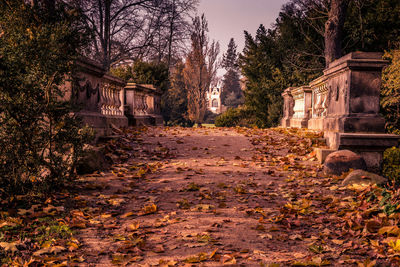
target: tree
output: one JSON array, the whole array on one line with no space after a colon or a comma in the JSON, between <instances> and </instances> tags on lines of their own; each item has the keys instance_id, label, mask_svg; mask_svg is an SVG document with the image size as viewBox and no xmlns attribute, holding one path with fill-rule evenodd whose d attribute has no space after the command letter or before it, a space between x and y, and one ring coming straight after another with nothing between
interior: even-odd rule
<instances>
[{"instance_id":1,"label":"tree","mask_svg":"<svg viewBox=\"0 0 400 267\"><path fill-rule=\"evenodd\" d=\"M91 48L89 55L102 63L104 68L108 69L112 66L121 62L141 60L146 59L160 63L163 59L169 64L174 53L179 51L181 44L187 40L189 20L191 13L195 10L198 0L105 0L64 0L72 5L83 7L87 25L91 28L95 38Z\"/></svg>"},{"instance_id":2,"label":"tree","mask_svg":"<svg viewBox=\"0 0 400 267\"><path fill-rule=\"evenodd\" d=\"M192 12L196 10L198 0L167 0L163 1L164 21L162 25L159 29L158 41L158 45L155 47L159 62L164 59L170 69L172 65L172 62L174 58L179 62L186 49L186 42L190 39L191 25L189 20L192 16Z\"/></svg>"},{"instance_id":3,"label":"tree","mask_svg":"<svg viewBox=\"0 0 400 267\"><path fill-rule=\"evenodd\" d=\"M153 37L153 25L157 24L157 18L151 16L150 10L157 8L157 1L149 0L123 0L119 1L115 0L81 0L77 1L69 0L70 5L81 6L84 11L86 22L94 35L94 42L92 43L91 56L95 58L102 63L103 67L108 70L112 64L121 60L128 56L139 53L141 49L148 47L149 43Z\"/></svg>"},{"instance_id":4,"label":"tree","mask_svg":"<svg viewBox=\"0 0 400 267\"><path fill-rule=\"evenodd\" d=\"M237 60L238 62L237 46L234 40L234 38L231 38L229 43L228 46L227 52L223 54L223 59L221 63L221 67L225 68L226 70L233 69L237 70L239 66Z\"/></svg>"},{"instance_id":5,"label":"tree","mask_svg":"<svg viewBox=\"0 0 400 267\"><path fill-rule=\"evenodd\" d=\"M111 69L111 73L116 76L128 82L132 82L144 84L151 84L155 86L164 92L168 89L168 69L166 65L162 63L152 62L146 62L141 60L137 60L137 61L130 65L122 66Z\"/></svg>"},{"instance_id":6,"label":"tree","mask_svg":"<svg viewBox=\"0 0 400 267\"><path fill-rule=\"evenodd\" d=\"M186 89L188 93L188 109L189 119L199 124L203 122L207 104L206 93L215 77L218 64L217 59L219 52L219 44L214 41L210 43L207 35L208 29L208 23L203 13L201 17L196 16L193 20L193 28L191 36L191 50L187 56L183 73L184 80Z\"/></svg>"},{"instance_id":7,"label":"tree","mask_svg":"<svg viewBox=\"0 0 400 267\"><path fill-rule=\"evenodd\" d=\"M178 62L172 69L170 73L170 87L163 97L162 107L164 120L166 121L167 125L178 125L186 127L187 126L192 126L193 122L188 119L188 100L187 91L185 88L185 84L183 71L185 66L183 62Z\"/></svg>"},{"instance_id":8,"label":"tree","mask_svg":"<svg viewBox=\"0 0 400 267\"><path fill-rule=\"evenodd\" d=\"M223 82L221 98L223 104L227 106L237 107L241 101L242 95L240 84L239 69L238 61L237 46L233 38L232 37L228 45L228 50L223 56L222 64L220 65L227 71L223 77ZM228 96L230 96L230 101L226 101ZM233 97L237 98L235 100L231 99Z\"/></svg>"},{"instance_id":9,"label":"tree","mask_svg":"<svg viewBox=\"0 0 400 267\"><path fill-rule=\"evenodd\" d=\"M329 63L341 57L342 55L343 25L344 26L346 11L348 4L348 0L331 0L331 5L328 19L325 25L325 35L324 33L325 41L325 56L326 66L329 66Z\"/></svg>"},{"instance_id":10,"label":"tree","mask_svg":"<svg viewBox=\"0 0 400 267\"><path fill-rule=\"evenodd\" d=\"M243 75L247 78L245 96L245 106L248 112L246 113L254 122L259 127L271 127L278 123L281 112L281 105L282 103L280 95L283 90L288 86L288 80L283 77L281 55L278 53L279 49L275 41L276 37L276 32L272 30L267 31L262 24L257 31L256 36L252 37L249 33L245 32L246 44L240 59L240 64Z\"/></svg>"},{"instance_id":11,"label":"tree","mask_svg":"<svg viewBox=\"0 0 400 267\"><path fill-rule=\"evenodd\" d=\"M60 86L74 69L74 60L78 57L82 47L87 43L85 27L82 27L82 22L79 10L67 8L61 1L33 1L29 3L23 0L15 0L0 2L0 141L0 188L6 189L15 194L31 189L34 184L46 188L54 188L73 176L74 164L82 149L83 143L86 138L77 118L72 114L73 108L69 102L63 101L64 92Z\"/></svg>"}]
</instances>

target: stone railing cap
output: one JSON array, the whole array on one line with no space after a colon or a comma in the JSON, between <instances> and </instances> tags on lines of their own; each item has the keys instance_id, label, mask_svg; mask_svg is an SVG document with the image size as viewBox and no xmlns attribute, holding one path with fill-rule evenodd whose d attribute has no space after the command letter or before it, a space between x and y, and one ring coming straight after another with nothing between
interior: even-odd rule
<instances>
[{"instance_id":1,"label":"stone railing cap","mask_svg":"<svg viewBox=\"0 0 400 267\"><path fill-rule=\"evenodd\" d=\"M117 84L123 87L127 84L126 83L125 80L122 79L115 76L108 74L106 74L102 77L106 80L110 82L116 83Z\"/></svg>"},{"instance_id":2,"label":"stone railing cap","mask_svg":"<svg viewBox=\"0 0 400 267\"><path fill-rule=\"evenodd\" d=\"M80 57L80 58L76 60L76 63L80 69L80 71L78 68L78 71L88 72L100 77L101 77L105 74L105 70L101 65L101 64L95 61L85 57Z\"/></svg>"},{"instance_id":3,"label":"stone railing cap","mask_svg":"<svg viewBox=\"0 0 400 267\"><path fill-rule=\"evenodd\" d=\"M293 88L291 91L292 94L298 94L304 92L311 92L312 90L310 86L299 86L301 87Z\"/></svg>"},{"instance_id":4,"label":"stone railing cap","mask_svg":"<svg viewBox=\"0 0 400 267\"><path fill-rule=\"evenodd\" d=\"M379 52L352 52L330 63L329 66L324 72L331 72L332 69L341 66L341 67L345 67L348 65L353 65L359 67L363 67L365 64L365 67L370 67L381 68L386 65L387 65L388 61L382 59L383 55L383 53Z\"/></svg>"},{"instance_id":5,"label":"stone railing cap","mask_svg":"<svg viewBox=\"0 0 400 267\"><path fill-rule=\"evenodd\" d=\"M128 82L125 87L125 89L132 90L150 91L151 92L161 93L161 92L158 88L151 84L140 84L136 83Z\"/></svg>"},{"instance_id":6,"label":"stone railing cap","mask_svg":"<svg viewBox=\"0 0 400 267\"><path fill-rule=\"evenodd\" d=\"M290 87L286 89L280 94L283 96L287 95L291 95L292 88L293 89L296 87Z\"/></svg>"}]
</instances>

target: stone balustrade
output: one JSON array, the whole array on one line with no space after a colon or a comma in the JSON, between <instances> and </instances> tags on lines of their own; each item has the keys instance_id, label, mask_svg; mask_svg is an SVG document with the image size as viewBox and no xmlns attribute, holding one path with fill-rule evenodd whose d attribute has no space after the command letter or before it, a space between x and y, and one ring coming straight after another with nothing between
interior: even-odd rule
<instances>
[{"instance_id":1,"label":"stone balustrade","mask_svg":"<svg viewBox=\"0 0 400 267\"><path fill-rule=\"evenodd\" d=\"M161 115L161 91L154 87L153 85L145 84L128 83L125 88L125 113L129 120L129 125L163 125L163 119Z\"/></svg>"},{"instance_id":2,"label":"stone balustrade","mask_svg":"<svg viewBox=\"0 0 400 267\"><path fill-rule=\"evenodd\" d=\"M142 84L128 83L114 76L107 74L104 69L95 62L87 59L78 60L79 69L62 87L65 92L65 99L74 103L80 107L80 111L77 113L82 119L84 123L90 125L95 131L97 136L104 136L112 134L111 126L120 127L126 127L129 125L163 125L163 119L161 115L161 94L163 93L152 85Z\"/></svg>"},{"instance_id":3,"label":"stone balustrade","mask_svg":"<svg viewBox=\"0 0 400 267\"><path fill-rule=\"evenodd\" d=\"M282 127L290 127L305 128L322 131L330 150L348 149L358 153L363 156L368 166L372 169L378 169L382 160L382 153L387 147L397 146L400 137L396 135L384 134L385 120L379 113L379 103L382 69L388 63L382 57L382 53L353 52L331 63L328 68L324 71L324 75L313 81L307 86L286 89L282 94L284 101Z\"/></svg>"},{"instance_id":4,"label":"stone balustrade","mask_svg":"<svg viewBox=\"0 0 400 267\"><path fill-rule=\"evenodd\" d=\"M124 114L123 106L122 106L124 94L123 93L125 83L120 81L116 80L117 78L109 75L105 75L102 80L101 92L101 99L99 104L101 105L101 114L109 116L123 116Z\"/></svg>"},{"instance_id":5,"label":"stone balustrade","mask_svg":"<svg viewBox=\"0 0 400 267\"><path fill-rule=\"evenodd\" d=\"M79 106L81 110L77 113L84 123L91 126L95 131L97 136L104 136L112 134L111 125L118 127L124 127L128 126L128 120L124 115L123 104L124 90L125 82L119 78L106 74L105 70L96 63L87 59L83 59L77 62L79 67L78 72L63 86L66 93L66 98Z\"/></svg>"},{"instance_id":6,"label":"stone balustrade","mask_svg":"<svg viewBox=\"0 0 400 267\"><path fill-rule=\"evenodd\" d=\"M315 130L323 130L323 121L327 114L328 94L328 87L325 76L323 76L310 83L311 93L312 91L311 108L311 115L310 119L307 124L307 128Z\"/></svg>"}]
</instances>

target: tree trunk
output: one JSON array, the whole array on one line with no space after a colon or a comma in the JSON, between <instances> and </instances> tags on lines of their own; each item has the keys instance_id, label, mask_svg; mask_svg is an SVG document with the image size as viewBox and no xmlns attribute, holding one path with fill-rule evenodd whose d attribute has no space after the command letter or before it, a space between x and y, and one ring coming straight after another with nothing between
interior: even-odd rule
<instances>
[{"instance_id":1,"label":"tree trunk","mask_svg":"<svg viewBox=\"0 0 400 267\"><path fill-rule=\"evenodd\" d=\"M348 4L348 0L331 0L331 6L328 20L325 25L325 53L326 67L328 67L331 62L341 57L342 55L342 37L343 27L345 20L346 12Z\"/></svg>"},{"instance_id":2,"label":"tree trunk","mask_svg":"<svg viewBox=\"0 0 400 267\"><path fill-rule=\"evenodd\" d=\"M109 70L110 62L110 54L111 42L110 37L111 23L110 19L111 15L111 0L106 0L104 4L104 34L103 55L103 67L107 70Z\"/></svg>"},{"instance_id":3,"label":"tree trunk","mask_svg":"<svg viewBox=\"0 0 400 267\"><path fill-rule=\"evenodd\" d=\"M173 0L172 2L171 9L172 7L171 13L169 29L168 44L168 56L167 61L168 67L168 71L170 71L171 63L172 51L172 47L174 31L175 13L175 0Z\"/></svg>"}]
</instances>

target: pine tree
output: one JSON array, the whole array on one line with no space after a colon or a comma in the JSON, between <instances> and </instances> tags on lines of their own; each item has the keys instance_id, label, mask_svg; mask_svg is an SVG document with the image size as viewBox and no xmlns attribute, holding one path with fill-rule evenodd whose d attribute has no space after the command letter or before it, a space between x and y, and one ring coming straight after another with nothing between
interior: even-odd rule
<instances>
[{"instance_id":1,"label":"pine tree","mask_svg":"<svg viewBox=\"0 0 400 267\"><path fill-rule=\"evenodd\" d=\"M238 59L237 46L233 38L231 38L229 43L227 52L223 55L222 66L227 71L223 77L223 82L221 98L223 104L227 106L236 107L242 102L241 97L242 99L242 94L240 84L240 77L239 72ZM233 95L237 99L233 100ZM229 102L227 100L229 95Z\"/></svg>"}]
</instances>

